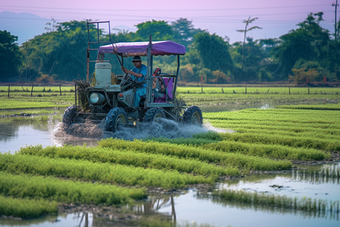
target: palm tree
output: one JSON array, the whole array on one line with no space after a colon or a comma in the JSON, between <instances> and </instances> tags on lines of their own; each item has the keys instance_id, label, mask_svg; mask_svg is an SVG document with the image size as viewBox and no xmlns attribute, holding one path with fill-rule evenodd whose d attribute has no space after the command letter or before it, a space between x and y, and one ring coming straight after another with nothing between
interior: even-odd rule
<instances>
[{"instance_id":1,"label":"palm tree","mask_svg":"<svg viewBox=\"0 0 340 227\"><path fill-rule=\"evenodd\" d=\"M244 66L244 60L245 44L246 34L249 30L250 31L254 29L262 29L262 28L258 26L254 26L247 29L248 25L249 24L256 20L257 19L259 18L257 17L253 18L249 17L248 20L243 20L243 23L245 23L245 29L243 30L237 30L237 32L242 32L244 33L243 50L243 54L242 59L243 57L243 61L242 70Z\"/></svg>"}]
</instances>

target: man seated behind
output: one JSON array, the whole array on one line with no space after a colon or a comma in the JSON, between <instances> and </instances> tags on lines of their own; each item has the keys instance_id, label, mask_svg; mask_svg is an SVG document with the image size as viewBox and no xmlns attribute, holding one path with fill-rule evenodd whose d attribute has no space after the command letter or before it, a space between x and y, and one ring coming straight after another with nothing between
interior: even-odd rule
<instances>
[{"instance_id":1,"label":"man seated behind","mask_svg":"<svg viewBox=\"0 0 340 227\"><path fill-rule=\"evenodd\" d=\"M124 66L121 66L121 68L124 72L125 73L131 74L131 79L137 82L143 82L143 86L138 88L137 89L134 95L134 107L139 107L139 103L141 99L142 96L146 95L146 80L144 80L147 72L147 68L143 63L142 65L141 57L139 56L135 56L132 61L135 67L131 70L126 69Z\"/></svg>"}]
</instances>

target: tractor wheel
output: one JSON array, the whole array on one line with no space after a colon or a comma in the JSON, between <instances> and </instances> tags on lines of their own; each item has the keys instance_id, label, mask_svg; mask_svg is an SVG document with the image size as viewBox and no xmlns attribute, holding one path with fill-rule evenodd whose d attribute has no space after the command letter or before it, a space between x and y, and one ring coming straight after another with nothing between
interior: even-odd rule
<instances>
[{"instance_id":1,"label":"tractor wheel","mask_svg":"<svg viewBox=\"0 0 340 227\"><path fill-rule=\"evenodd\" d=\"M196 106L189 106L185 111L183 115L183 123L188 124L196 125L198 126L202 126L203 122L203 120L202 113L200 108Z\"/></svg>"},{"instance_id":2,"label":"tractor wheel","mask_svg":"<svg viewBox=\"0 0 340 227\"><path fill-rule=\"evenodd\" d=\"M107 116L106 117L105 129L108 131L111 131L116 132L118 129L119 131L119 125L123 125L127 124L128 120L127 114L126 113L124 109L119 107L114 107L116 108L111 109Z\"/></svg>"},{"instance_id":3,"label":"tractor wheel","mask_svg":"<svg viewBox=\"0 0 340 227\"><path fill-rule=\"evenodd\" d=\"M143 120L143 122L154 122L158 120L160 118L165 118L165 115L162 109L158 108L152 108L148 110L145 114Z\"/></svg>"},{"instance_id":4,"label":"tractor wheel","mask_svg":"<svg viewBox=\"0 0 340 227\"><path fill-rule=\"evenodd\" d=\"M65 125L70 126L73 122L76 115L77 109L78 108L74 105L73 105L69 107L65 110L62 121Z\"/></svg>"}]
</instances>

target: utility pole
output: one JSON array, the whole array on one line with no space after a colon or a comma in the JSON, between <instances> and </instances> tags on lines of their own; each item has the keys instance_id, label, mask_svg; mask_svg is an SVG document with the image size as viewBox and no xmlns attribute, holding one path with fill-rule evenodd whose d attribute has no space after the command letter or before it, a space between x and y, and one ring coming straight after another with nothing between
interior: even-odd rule
<instances>
[{"instance_id":1,"label":"utility pole","mask_svg":"<svg viewBox=\"0 0 340 227\"><path fill-rule=\"evenodd\" d=\"M335 5L333 2L332 5L333 6L335 6L335 41L337 41L337 6L340 6L338 4L338 0L336 0L336 1Z\"/></svg>"}]
</instances>

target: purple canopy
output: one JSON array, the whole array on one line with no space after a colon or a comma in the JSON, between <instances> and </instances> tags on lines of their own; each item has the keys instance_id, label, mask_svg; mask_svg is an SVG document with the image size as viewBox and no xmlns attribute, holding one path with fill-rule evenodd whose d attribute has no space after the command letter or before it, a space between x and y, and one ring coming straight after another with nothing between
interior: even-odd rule
<instances>
[{"instance_id":1,"label":"purple canopy","mask_svg":"<svg viewBox=\"0 0 340 227\"><path fill-rule=\"evenodd\" d=\"M114 54L116 53L112 50L114 45L115 50L118 54L122 54L125 57L129 57L138 55L141 56L147 56L147 50L149 42L122 42L124 43L119 43L111 44L99 47L98 55L99 54L105 54L109 53ZM184 46L171 41L155 41L157 42L152 42L151 53L153 55L183 55L187 52Z\"/></svg>"}]
</instances>

